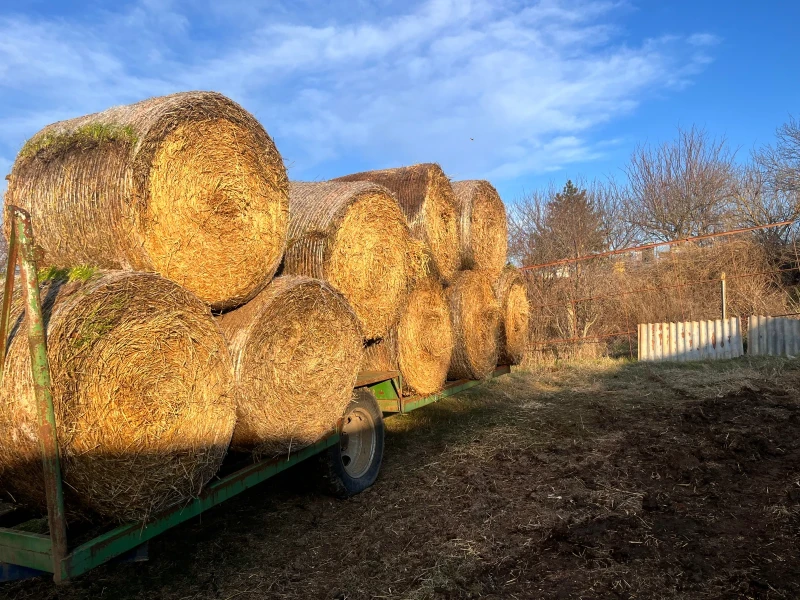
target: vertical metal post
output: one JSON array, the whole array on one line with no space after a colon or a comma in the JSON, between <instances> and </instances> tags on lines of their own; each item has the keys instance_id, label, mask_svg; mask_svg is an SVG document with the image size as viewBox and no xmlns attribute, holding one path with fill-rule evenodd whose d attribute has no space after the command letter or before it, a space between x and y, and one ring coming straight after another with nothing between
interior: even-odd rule
<instances>
[{"instance_id":1,"label":"vertical metal post","mask_svg":"<svg viewBox=\"0 0 800 600\"><path fill-rule=\"evenodd\" d=\"M48 511L48 521L52 547L54 582L59 583L62 579L62 561L67 552L66 522L57 432L51 388L51 379L46 344L45 327L42 313L30 215L17 207L8 207L14 219L20 248L20 269L26 314L29 328L28 333L32 372L38 416L38 435L40 442Z\"/></svg>"},{"instance_id":2,"label":"vertical metal post","mask_svg":"<svg viewBox=\"0 0 800 600\"><path fill-rule=\"evenodd\" d=\"M2 305L2 311L0 314L0 385L3 379L7 345L9 319L15 279L15 273L18 253L17 244L16 220L12 217L10 225L10 236L7 259L6 278L4 284L4 293ZM11 216L11 210L8 215Z\"/></svg>"},{"instance_id":3,"label":"vertical metal post","mask_svg":"<svg viewBox=\"0 0 800 600\"><path fill-rule=\"evenodd\" d=\"M727 319L727 310L726 287L726 276L724 272L722 272L720 277L721 287L721 318L723 321Z\"/></svg>"}]
</instances>

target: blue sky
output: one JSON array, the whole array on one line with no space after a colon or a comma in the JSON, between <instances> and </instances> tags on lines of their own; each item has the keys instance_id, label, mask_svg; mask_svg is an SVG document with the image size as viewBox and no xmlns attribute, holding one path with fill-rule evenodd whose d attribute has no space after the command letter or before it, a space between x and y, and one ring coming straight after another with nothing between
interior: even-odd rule
<instances>
[{"instance_id":1,"label":"blue sky","mask_svg":"<svg viewBox=\"0 0 800 600\"><path fill-rule=\"evenodd\" d=\"M771 141L776 127L800 111L800 42L795 30L800 21L800 2L762 2L553 0L324 2L230 1L43 2L19 0L0 7L0 172L7 173L22 143L47 123L162 94L191 89L213 89L232 97L259 118L280 148L293 180L320 180L360 170L436 160L453 179L489 178L508 202L551 179L561 183L568 177L618 175L635 143L672 138L676 126L696 123L716 135L726 135L744 159L752 145Z\"/></svg>"}]
</instances>

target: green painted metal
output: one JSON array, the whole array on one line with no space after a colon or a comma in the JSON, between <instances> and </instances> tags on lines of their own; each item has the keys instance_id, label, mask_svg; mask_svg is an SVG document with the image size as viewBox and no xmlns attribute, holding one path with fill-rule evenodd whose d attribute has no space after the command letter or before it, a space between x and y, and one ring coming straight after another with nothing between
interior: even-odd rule
<instances>
[{"instance_id":1,"label":"green painted metal","mask_svg":"<svg viewBox=\"0 0 800 600\"><path fill-rule=\"evenodd\" d=\"M53 563L51 551L52 544L49 536L10 529L0 528L0 563L5 563L22 566L46 572L53 573Z\"/></svg>"},{"instance_id":2,"label":"green painted metal","mask_svg":"<svg viewBox=\"0 0 800 600\"><path fill-rule=\"evenodd\" d=\"M57 433L51 388L51 379L47 352L45 327L42 313L31 219L27 212L15 206L8 206L8 214L13 220L20 259L20 273L25 301L26 319L28 323L28 336L38 420L38 435L41 449L50 536L54 578L57 583L61 581L60 564L67 552L67 538L62 481Z\"/></svg>"},{"instance_id":3,"label":"green painted metal","mask_svg":"<svg viewBox=\"0 0 800 600\"><path fill-rule=\"evenodd\" d=\"M382 412L387 413L395 413L400 412L400 407L402 395L399 390L401 389L399 379L389 379L369 386L375 397Z\"/></svg>"},{"instance_id":4,"label":"green painted metal","mask_svg":"<svg viewBox=\"0 0 800 600\"><path fill-rule=\"evenodd\" d=\"M422 407L436 402L442 399L456 394L481 384L486 380L459 380L449 383L440 393L425 397L411 397L402 400L401 413L407 413ZM496 368L492 374L491 379L510 372L510 367L504 365Z\"/></svg>"},{"instance_id":5,"label":"green painted metal","mask_svg":"<svg viewBox=\"0 0 800 600\"><path fill-rule=\"evenodd\" d=\"M61 574L64 578L75 577L128 551L173 527L180 524L266 480L280 472L338 443L340 438L337 432L313 445L303 449L286 459L259 462L237 471L208 486L200 496L185 506L163 513L154 522L145 524L133 523L121 526L78 547L63 561Z\"/></svg>"}]
</instances>

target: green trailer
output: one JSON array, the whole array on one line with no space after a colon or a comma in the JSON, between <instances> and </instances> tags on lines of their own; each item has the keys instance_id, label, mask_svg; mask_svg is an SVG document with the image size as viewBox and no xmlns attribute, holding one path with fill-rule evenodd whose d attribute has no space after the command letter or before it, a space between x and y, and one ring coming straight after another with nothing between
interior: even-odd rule
<instances>
[{"instance_id":1,"label":"green trailer","mask_svg":"<svg viewBox=\"0 0 800 600\"><path fill-rule=\"evenodd\" d=\"M122 525L71 545L67 533L61 472L46 347L46 333L42 315L30 215L18 207L7 206L7 215L11 222L8 263L0 324L0 357L5 357L11 300L17 263L28 317L28 332L39 422L39 431L47 505L47 534L26 531L24 523L1 523L6 527L0 527L0 582L51 574L56 583L78 576L97 566L112 560L145 560L149 540L297 464L315 456L319 458L328 487L338 496L348 497L370 487L377 477L383 454L383 417L406 413L480 384L481 380L450 381L441 393L426 397L403 397L401 375L397 371L363 372L359 374L353 400L335 430L314 444L283 458L224 465L219 476L206 487L200 495L188 503L162 512L146 523L137 522ZM507 373L510 367L499 366L493 376Z\"/></svg>"}]
</instances>

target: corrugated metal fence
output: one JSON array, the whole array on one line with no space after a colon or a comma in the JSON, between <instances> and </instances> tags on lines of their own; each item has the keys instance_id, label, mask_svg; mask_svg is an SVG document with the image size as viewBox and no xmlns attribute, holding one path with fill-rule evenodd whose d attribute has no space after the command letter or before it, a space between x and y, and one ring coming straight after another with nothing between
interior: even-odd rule
<instances>
[{"instance_id":1,"label":"corrugated metal fence","mask_svg":"<svg viewBox=\"0 0 800 600\"><path fill-rule=\"evenodd\" d=\"M709 359L734 358L744 354L740 320L736 317L725 319L672 323L651 323L638 325L638 356L640 361L687 361Z\"/></svg>"},{"instance_id":2,"label":"corrugated metal fence","mask_svg":"<svg viewBox=\"0 0 800 600\"><path fill-rule=\"evenodd\" d=\"M769 355L778 356L782 355L793 356L800 353L800 320L783 317L770 317L754 315L748 318L748 354L756 356L763 355Z\"/></svg>"}]
</instances>

